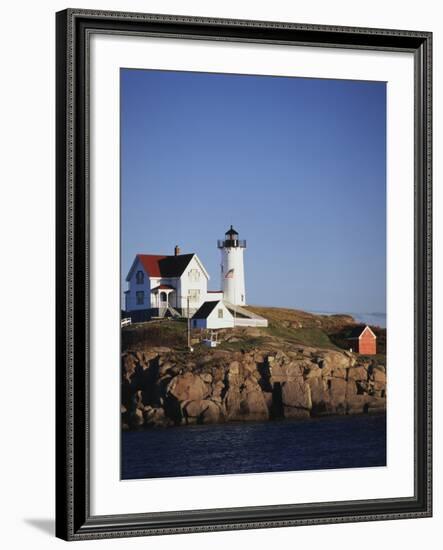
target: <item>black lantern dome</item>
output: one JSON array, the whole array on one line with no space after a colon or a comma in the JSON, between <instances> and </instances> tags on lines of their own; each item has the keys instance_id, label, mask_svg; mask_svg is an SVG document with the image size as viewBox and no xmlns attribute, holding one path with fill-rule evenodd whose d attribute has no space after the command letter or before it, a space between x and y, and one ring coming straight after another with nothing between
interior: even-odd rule
<instances>
[{"instance_id":1,"label":"black lantern dome","mask_svg":"<svg viewBox=\"0 0 443 550\"><path fill-rule=\"evenodd\" d=\"M225 236L230 238L231 239L235 239L237 236L238 238L238 232L234 229L232 225L231 225L229 230L225 233Z\"/></svg>"},{"instance_id":2,"label":"black lantern dome","mask_svg":"<svg viewBox=\"0 0 443 550\"><path fill-rule=\"evenodd\" d=\"M239 233L234 229L231 224L230 228L225 234L225 239L221 240L218 240L218 248L246 248L246 240L239 240Z\"/></svg>"}]
</instances>

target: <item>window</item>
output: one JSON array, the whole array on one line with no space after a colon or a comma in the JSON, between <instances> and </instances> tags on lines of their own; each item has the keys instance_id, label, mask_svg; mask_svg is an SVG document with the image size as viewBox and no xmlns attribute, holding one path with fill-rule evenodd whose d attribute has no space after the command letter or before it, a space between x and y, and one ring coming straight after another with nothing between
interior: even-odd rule
<instances>
[{"instance_id":1,"label":"window","mask_svg":"<svg viewBox=\"0 0 443 550\"><path fill-rule=\"evenodd\" d=\"M200 279L200 271L197 269L191 269L189 272L189 280L192 282L198 282Z\"/></svg>"},{"instance_id":2,"label":"window","mask_svg":"<svg viewBox=\"0 0 443 550\"><path fill-rule=\"evenodd\" d=\"M165 302L167 301L167 297L166 292L161 292L160 295L160 300L161 302Z\"/></svg>"},{"instance_id":3,"label":"window","mask_svg":"<svg viewBox=\"0 0 443 550\"><path fill-rule=\"evenodd\" d=\"M189 296L190 302L195 302L199 300L200 296L200 290L198 289L190 289L189 292Z\"/></svg>"},{"instance_id":4,"label":"window","mask_svg":"<svg viewBox=\"0 0 443 550\"><path fill-rule=\"evenodd\" d=\"M219 319L223 318L223 309L219 308L221 309L218 309L218 317Z\"/></svg>"},{"instance_id":5,"label":"window","mask_svg":"<svg viewBox=\"0 0 443 550\"><path fill-rule=\"evenodd\" d=\"M244 302L244 296L245 295L241 294L241 301Z\"/></svg>"},{"instance_id":6,"label":"window","mask_svg":"<svg viewBox=\"0 0 443 550\"><path fill-rule=\"evenodd\" d=\"M143 284L144 282L144 275L143 271L139 270L136 274L136 283L139 284Z\"/></svg>"},{"instance_id":7,"label":"window","mask_svg":"<svg viewBox=\"0 0 443 550\"><path fill-rule=\"evenodd\" d=\"M137 291L136 294L136 304L139 305L143 305L144 303L144 292L142 291Z\"/></svg>"}]
</instances>

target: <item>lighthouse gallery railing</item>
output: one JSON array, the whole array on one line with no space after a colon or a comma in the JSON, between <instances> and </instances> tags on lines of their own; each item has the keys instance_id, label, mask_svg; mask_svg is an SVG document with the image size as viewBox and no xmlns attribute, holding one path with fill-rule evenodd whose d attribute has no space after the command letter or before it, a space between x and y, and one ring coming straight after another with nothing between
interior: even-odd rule
<instances>
[{"instance_id":1,"label":"lighthouse gallery railing","mask_svg":"<svg viewBox=\"0 0 443 550\"><path fill-rule=\"evenodd\" d=\"M232 247L245 248L246 248L246 240L239 240L221 239L223 240L218 240L217 243L218 248Z\"/></svg>"}]
</instances>

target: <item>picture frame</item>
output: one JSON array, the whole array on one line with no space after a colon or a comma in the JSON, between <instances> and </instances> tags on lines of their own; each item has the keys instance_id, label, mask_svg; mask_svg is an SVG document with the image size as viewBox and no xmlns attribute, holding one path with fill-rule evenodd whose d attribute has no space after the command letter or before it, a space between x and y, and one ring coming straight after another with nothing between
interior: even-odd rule
<instances>
[{"instance_id":1,"label":"picture frame","mask_svg":"<svg viewBox=\"0 0 443 550\"><path fill-rule=\"evenodd\" d=\"M56 328L56 536L68 540L184 533L428 517L432 515L432 386L431 382L432 330L432 196L432 32L326 26L275 22L220 19L167 15L68 9L56 14L56 212ZM336 49L411 53L414 58L414 373L414 496L361 500L269 505L264 502L256 506L227 508L94 515L91 511L91 476L90 459L91 443L90 418L91 342L89 313L91 256L90 241L90 197L91 151L89 119L90 115L90 38L95 34L182 39Z\"/></svg>"}]
</instances>

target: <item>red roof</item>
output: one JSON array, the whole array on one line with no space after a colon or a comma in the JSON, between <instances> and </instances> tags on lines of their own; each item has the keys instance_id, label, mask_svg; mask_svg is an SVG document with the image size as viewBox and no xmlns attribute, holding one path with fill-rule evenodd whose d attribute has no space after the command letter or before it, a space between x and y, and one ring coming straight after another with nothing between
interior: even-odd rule
<instances>
[{"instance_id":1,"label":"red roof","mask_svg":"<svg viewBox=\"0 0 443 550\"><path fill-rule=\"evenodd\" d=\"M137 257L140 261L146 273L150 277L180 277L184 271L194 255L195 254L171 255L173 256L156 255L138 254Z\"/></svg>"},{"instance_id":2,"label":"red roof","mask_svg":"<svg viewBox=\"0 0 443 550\"><path fill-rule=\"evenodd\" d=\"M347 338L350 339L360 339L365 331L366 331L367 329L374 339L377 337L368 325L359 325L357 326L352 328L349 332Z\"/></svg>"},{"instance_id":3,"label":"red roof","mask_svg":"<svg viewBox=\"0 0 443 550\"><path fill-rule=\"evenodd\" d=\"M154 277L161 277L161 274L159 265L159 261L164 259L168 256L153 255L139 254L137 256L142 264L145 271L149 276Z\"/></svg>"}]
</instances>

